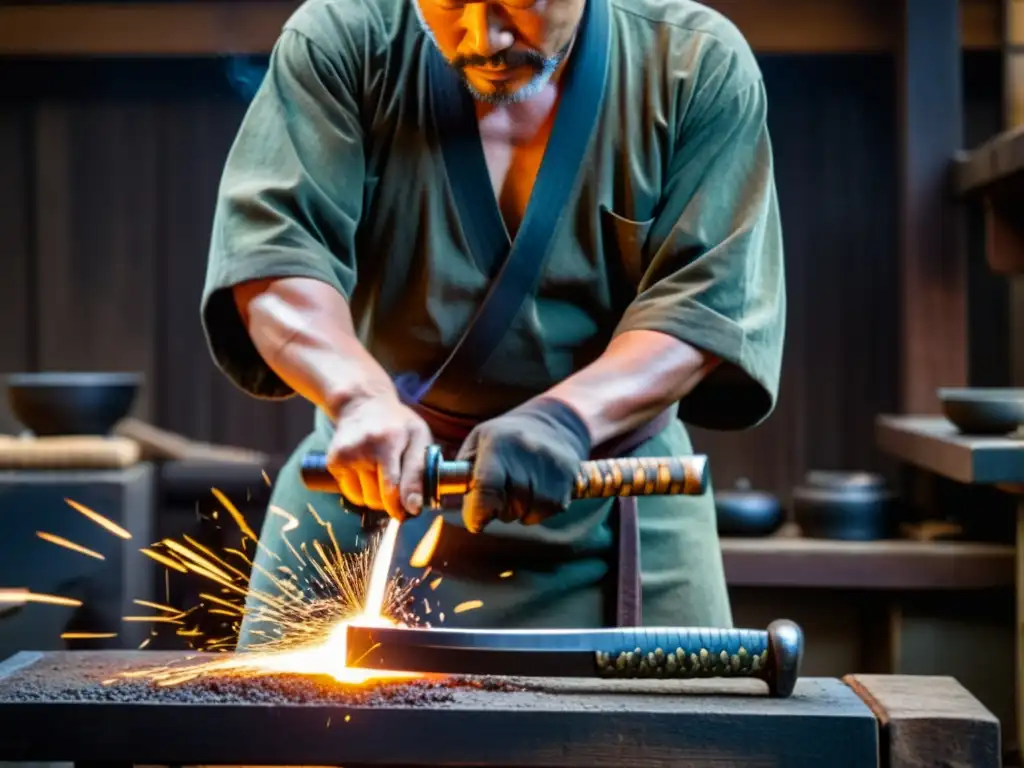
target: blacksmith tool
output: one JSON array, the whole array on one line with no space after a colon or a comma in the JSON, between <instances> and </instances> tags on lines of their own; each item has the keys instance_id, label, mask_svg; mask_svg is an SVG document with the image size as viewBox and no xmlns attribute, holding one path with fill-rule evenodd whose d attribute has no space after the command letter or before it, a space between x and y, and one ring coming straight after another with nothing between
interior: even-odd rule
<instances>
[{"instance_id":1,"label":"blacksmith tool","mask_svg":"<svg viewBox=\"0 0 1024 768\"><path fill-rule=\"evenodd\" d=\"M756 678L767 683L770 696L784 699L791 695L799 677L804 645L802 629L790 620L776 620L765 630L694 628L624 628L585 630L476 630L397 628L349 626L347 630L347 665L352 667L424 673L537 677L577 677L685 679L698 678Z\"/></svg>"},{"instance_id":2,"label":"blacksmith tool","mask_svg":"<svg viewBox=\"0 0 1024 768\"><path fill-rule=\"evenodd\" d=\"M675 495L702 495L708 488L707 456L702 455L686 456L651 458L619 458L584 461L580 463L573 492L573 499L584 499L620 496ZM473 469L470 461L445 461L439 445L427 448L424 475L424 490L425 506L440 510L443 497L464 495L468 491ZM338 483L328 470L326 455L322 452L309 452L302 459L301 476L306 488L315 491L338 493Z\"/></svg>"}]
</instances>

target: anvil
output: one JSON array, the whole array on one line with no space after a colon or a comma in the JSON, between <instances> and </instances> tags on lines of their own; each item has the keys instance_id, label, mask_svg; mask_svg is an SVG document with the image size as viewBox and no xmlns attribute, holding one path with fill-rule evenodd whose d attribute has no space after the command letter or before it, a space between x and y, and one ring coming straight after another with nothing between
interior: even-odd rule
<instances>
[{"instance_id":1,"label":"anvil","mask_svg":"<svg viewBox=\"0 0 1024 768\"><path fill-rule=\"evenodd\" d=\"M798 680L803 653L803 633L797 624L788 620L777 620L764 630L687 627L665 628L617 628L586 630L463 630L349 626L347 630L347 664L352 667L440 674L502 675L529 677L679 678L758 678L767 683L771 697L790 697Z\"/></svg>"}]
</instances>

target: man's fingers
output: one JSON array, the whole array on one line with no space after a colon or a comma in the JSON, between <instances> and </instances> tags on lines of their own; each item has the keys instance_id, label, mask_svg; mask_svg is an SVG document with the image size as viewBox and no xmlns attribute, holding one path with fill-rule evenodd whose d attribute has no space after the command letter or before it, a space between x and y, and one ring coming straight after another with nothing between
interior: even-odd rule
<instances>
[{"instance_id":1,"label":"man's fingers","mask_svg":"<svg viewBox=\"0 0 1024 768\"><path fill-rule=\"evenodd\" d=\"M425 429L421 430L417 429L411 435L405 450L402 455L399 485L399 497L406 512L411 515L418 515L425 503L423 482L426 450L432 444L432 437L429 431Z\"/></svg>"},{"instance_id":2,"label":"man's fingers","mask_svg":"<svg viewBox=\"0 0 1024 768\"><path fill-rule=\"evenodd\" d=\"M390 517L401 521L407 517L406 511L402 504L400 487L402 466L401 462L402 446L391 446L389 451L378 468L378 491L384 507Z\"/></svg>"},{"instance_id":3,"label":"man's fingers","mask_svg":"<svg viewBox=\"0 0 1024 768\"><path fill-rule=\"evenodd\" d=\"M362 487L357 473L347 468L333 467L331 471L333 475L338 482L341 492L345 499L355 506L363 506L364 501L363 496Z\"/></svg>"},{"instance_id":4,"label":"man's fingers","mask_svg":"<svg viewBox=\"0 0 1024 768\"><path fill-rule=\"evenodd\" d=\"M457 461L470 461L475 458L477 447L479 440L480 433L479 429L474 429L467 437L460 447L455 458Z\"/></svg>"},{"instance_id":5,"label":"man's fingers","mask_svg":"<svg viewBox=\"0 0 1024 768\"><path fill-rule=\"evenodd\" d=\"M555 513L554 511L541 509L535 507L527 512L521 519L521 523L524 525L537 525L544 522Z\"/></svg>"},{"instance_id":6,"label":"man's fingers","mask_svg":"<svg viewBox=\"0 0 1024 768\"><path fill-rule=\"evenodd\" d=\"M472 533L481 533L486 526L500 515L506 506L503 492L486 489L475 489L469 491L463 499L462 514L463 522L467 530Z\"/></svg>"},{"instance_id":7,"label":"man's fingers","mask_svg":"<svg viewBox=\"0 0 1024 768\"><path fill-rule=\"evenodd\" d=\"M475 461L469 490L463 499L462 512L464 525L470 532L478 533L493 520L506 514L508 507L506 495L508 476L506 468L502 461L483 445Z\"/></svg>"},{"instance_id":8,"label":"man's fingers","mask_svg":"<svg viewBox=\"0 0 1024 768\"><path fill-rule=\"evenodd\" d=\"M375 464L365 468L360 468L358 475L363 497L363 506L372 510L379 511L384 509L380 491L377 468Z\"/></svg>"}]
</instances>

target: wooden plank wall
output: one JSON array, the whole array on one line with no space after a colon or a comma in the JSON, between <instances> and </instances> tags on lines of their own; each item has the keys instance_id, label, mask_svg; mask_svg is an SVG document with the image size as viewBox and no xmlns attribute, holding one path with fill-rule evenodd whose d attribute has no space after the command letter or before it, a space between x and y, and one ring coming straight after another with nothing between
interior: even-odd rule
<instances>
[{"instance_id":1,"label":"wooden plank wall","mask_svg":"<svg viewBox=\"0 0 1024 768\"><path fill-rule=\"evenodd\" d=\"M245 106L228 85L223 61L189 59L55 62L0 61L0 81L11 84L0 96L0 323L0 372L30 369L140 369L150 378L138 415L191 437L274 451L287 451L309 427L310 410L300 402L283 406L253 401L234 389L213 369L197 317L214 193L223 160ZM719 487L745 475L757 486L786 494L807 468L888 468L873 446L873 415L898 409L899 377L897 219L897 146L894 60L890 54L814 57L763 56L786 240L790 311L782 397L777 411L764 426L743 434L695 433L697 447L710 453Z\"/></svg>"}]
</instances>

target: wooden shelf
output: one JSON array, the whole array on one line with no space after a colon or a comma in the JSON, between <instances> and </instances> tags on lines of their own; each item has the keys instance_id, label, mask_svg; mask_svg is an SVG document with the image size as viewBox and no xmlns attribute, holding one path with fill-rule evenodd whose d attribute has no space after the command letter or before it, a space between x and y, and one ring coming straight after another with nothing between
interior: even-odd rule
<instances>
[{"instance_id":1,"label":"wooden shelf","mask_svg":"<svg viewBox=\"0 0 1024 768\"><path fill-rule=\"evenodd\" d=\"M190 2L57 3L43 2L0 6L0 56L92 57L97 56L192 56L264 54L270 50L283 23L300 3L296 0L197 0ZM768 53L834 53L894 51L900 42L898 5L887 0L733 0L705 0L724 13L743 31L756 51ZM995 50L1000 44L1000 13L998 0L962 0L962 42L965 49Z\"/></svg>"},{"instance_id":2,"label":"wooden shelf","mask_svg":"<svg viewBox=\"0 0 1024 768\"><path fill-rule=\"evenodd\" d=\"M964 436L947 420L941 417L881 416L876 420L876 440L880 449L895 458L961 483L995 485L1024 485L1024 440L1002 437L985 438Z\"/></svg>"},{"instance_id":3,"label":"wooden shelf","mask_svg":"<svg viewBox=\"0 0 1024 768\"><path fill-rule=\"evenodd\" d=\"M961 197L1000 191L1007 187L1018 187L1024 176L1024 127L1012 129L998 135L971 151L961 153L954 161L953 180L954 192Z\"/></svg>"},{"instance_id":4,"label":"wooden shelf","mask_svg":"<svg viewBox=\"0 0 1024 768\"><path fill-rule=\"evenodd\" d=\"M803 588L886 590L969 590L1013 587L1015 575L1014 547L1006 545L954 542L925 542L909 540L866 542L850 542L797 538L725 538L721 540L727 580L730 587Z\"/></svg>"},{"instance_id":5,"label":"wooden shelf","mask_svg":"<svg viewBox=\"0 0 1024 768\"><path fill-rule=\"evenodd\" d=\"M1021 208L1024 203L1024 127L1017 127L998 135L974 150L961 153L953 162L953 187L955 194L963 198L980 200L984 211L986 260L994 273L1006 275L1024 274L1024 218L1021 214Z\"/></svg>"}]
</instances>

